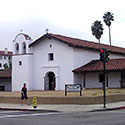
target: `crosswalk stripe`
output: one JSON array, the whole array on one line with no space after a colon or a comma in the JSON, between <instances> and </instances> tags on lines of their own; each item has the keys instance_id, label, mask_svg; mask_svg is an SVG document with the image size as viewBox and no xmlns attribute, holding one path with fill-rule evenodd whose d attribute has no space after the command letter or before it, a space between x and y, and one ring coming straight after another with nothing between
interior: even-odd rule
<instances>
[{"instance_id":1,"label":"crosswalk stripe","mask_svg":"<svg viewBox=\"0 0 125 125\"><path fill-rule=\"evenodd\" d=\"M14 113L21 112L23 111L3 111L1 112L0 113L0 114L9 113Z\"/></svg>"},{"instance_id":2,"label":"crosswalk stripe","mask_svg":"<svg viewBox=\"0 0 125 125\"><path fill-rule=\"evenodd\" d=\"M25 114L13 115L4 115L0 116L0 118L13 118L20 117L33 116L38 116L45 115L49 115L60 114L58 113L36 113L32 114Z\"/></svg>"}]
</instances>

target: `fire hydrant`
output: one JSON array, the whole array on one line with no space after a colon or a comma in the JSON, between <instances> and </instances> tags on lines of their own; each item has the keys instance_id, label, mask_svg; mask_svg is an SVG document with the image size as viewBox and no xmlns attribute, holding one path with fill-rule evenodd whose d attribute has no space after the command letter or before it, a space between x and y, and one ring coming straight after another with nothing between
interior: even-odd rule
<instances>
[{"instance_id":1,"label":"fire hydrant","mask_svg":"<svg viewBox=\"0 0 125 125\"><path fill-rule=\"evenodd\" d=\"M37 108L37 97L35 96L33 96L33 108Z\"/></svg>"}]
</instances>

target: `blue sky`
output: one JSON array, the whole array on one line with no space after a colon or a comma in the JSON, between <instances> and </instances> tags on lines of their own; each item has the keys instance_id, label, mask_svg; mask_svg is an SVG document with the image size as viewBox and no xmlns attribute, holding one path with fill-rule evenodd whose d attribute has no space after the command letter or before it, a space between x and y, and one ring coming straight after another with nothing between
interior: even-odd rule
<instances>
[{"instance_id":1,"label":"blue sky","mask_svg":"<svg viewBox=\"0 0 125 125\"><path fill-rule=\"evenodd\" d=\"M92 34L91 29L91 25L92 25L94 21L98 20L102 21L104 30L104 32L101 39L101 43L109 44L108 37L108 28L104 23L102 18L105 12L109 11L113 13L114 15L114 21L111 26L112 45L123 47L125 47L124 29L125 25L125 17L124 0L0 0L0 50L4 50L4 48L9 48L7 49L12 50L12 42L15 37L20 31L22 29L24 34L25 33L29 34L32 38L32 39L36 39L45 33L46 28L48 28L50 33L60 34L72 37L98 42L98 41Z\"/></svg>"}]
</instances>

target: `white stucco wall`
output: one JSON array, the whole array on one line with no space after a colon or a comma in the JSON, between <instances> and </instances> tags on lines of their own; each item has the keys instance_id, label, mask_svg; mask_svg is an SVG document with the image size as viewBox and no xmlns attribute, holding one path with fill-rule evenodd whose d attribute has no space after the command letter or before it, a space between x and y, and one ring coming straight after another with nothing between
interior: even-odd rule
<instances>
[{"instance_id":1,"label":"white stucco wall","mask_svg":"<svg viewBox=\"0 0 125 125\"><path fill-rule=\"evenodd\" d=\"M102 88L102 83L99 83L99 73L88 73L86 74L85 75L85 88ZM83 86L84 82L84 74L79 73L81 74L76 73L74 77L74 83L77 84L81 84L82 86L82 88L84 88L84 84Z\"/></svg>"},{"instance_id":2,"label":"white stucco wall","mask_svg":"<svg viewBox=\"0 0 125 125\"><path fill-rule=\"evenodd\" d=\"M18 56L20 55L16 55L12 57L12 91L17 91L21 90L21 86L22 87L24 82L26 82L28 90L32 89L32 85L33 83L32 84L33 80L31 83L32 76L30 76L31 72L32 72L30 68L33 68L29 66L31 65L29 65L31 62L32 55L22 55ZM19 65L19 61L23 62L22 63L22 65Z\"/></svg>"},{"instance_id":3,"label":"white stucco wall","mask_svg":"<svg viewBox=\"0 0 125 125\"><path fill-rule=\"evenodd\" d=\"M83 78L84 78L83 74L74 74L74 84L81 84L82 86L83 89Z\"/></svg>"},{"instance_id":4,"label":"white stucco wall","mask_svg":"<svg viewBox=\"0 0 125 125\"><path fill-rule=\"evenodd\" d=\"M100 58L99 55L99 53L95 51L91 50L83 49L85 48L80 49L78 48L74 48L74 54L73 63L74 69L77 68L86 64L92 60L96 60Z\"/></svg>"},{"instance_id":5,"label":"white stucco wall","mask_svg":"<svg viewBox=\"0 0 125 125\"><path fill-rule=\"evenodd\" d=\"M27 40L23 33L19 33L21 34L18 34L13 42L13 48L12 65L12 91L20 91L24 83L25 82L26 82L28 90L32 90L34 89L33 86L33 54L31 53L29 53L29 44L30 44L32 40ZM19 48L19 52L17 53L16 49L16 45L18 42ZM24 54L23 43L27 44L26 45L26 50ZM19 62L22 62L22 65L19 65Z\"/></svg>"},{"instance_id":6,"label":"white stucco wall","mask_svg":"<svg viewBox=\"0 0 125 125\"><path fill-rule=\"evenodd\" d=\"M102 88L102 83L99 83L99 73L89 73L87 74L86 75L86 88Z\"/></svg>"},{"instance_id":7,"label":"white stucco wall","mask_svg":"<svg viewBox=\"0 0 125 125\"><path fill-rule=\"evenodd\" d=\"M113 72L115 73L111 72L113 73L108 73L108 78L109 84L109 88L120 88L121 86L120 85L121 77L121 73L119 72Z\"/></svg>"},{"instance_id":8,"label":"white stucco wall","mask_svg":"<svg viewBox=\"0 0 125 125\"><path fill-rule=\"evenodd\" d=\"M99 73L87 73L85 76L85 88L102 88L102 83L99 83L99 74L103 74L101 73L97 72ZM108 74L108 88L120 88L121 87L120 83L121 79L121 73L119 72L111 72L109 73ZM75 74L74 79L75 77L75 83L79 84L83 84L81 85L83 86L84 77L83 74Z\"/></svg>"},{"instance_id":9,"label":"white stucco wall","mask_svg":"<svg viewBox=\"0 0 125 125\"><path fill-rule=\"evenodd\" d=\"M54 39L46 39L40 43L32 48L31 48L33 52L34 56L33 61L34 59L34 70L33 68L34 74L34 81L35 89L40 89L44 90L44 78L46 74L46 73L51 71L55 74L56 80L56 90L64 90L65 84L66 83L72 83L73 81L73 72L72 74L73 66L73 48L68 46L67 44L61 42ZM48 53L53 53L54 55L54 60L52 61L48 61ZM52 45L52 47L49 46Z\"/></svg>"},{"instance_id":10,"label":"white stucco wall","mask_svg":"<svg viewBox=\"0 0 125 125\"><path fill-rule=\"evenodd\" d=\"M125 58L125 55L115 54L113 53L109 55L109 59L113 59L120 58Z\"/></svg>"}]
</instances>

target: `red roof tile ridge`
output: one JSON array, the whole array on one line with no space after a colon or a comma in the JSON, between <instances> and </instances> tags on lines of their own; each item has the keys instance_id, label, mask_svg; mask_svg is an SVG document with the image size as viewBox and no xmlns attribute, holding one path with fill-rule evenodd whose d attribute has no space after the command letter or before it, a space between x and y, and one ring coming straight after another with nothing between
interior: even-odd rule
<instances>
[{"instance_id":1,"label":"red roof tile ridge","mask_svg":"<svg viewBox=\"0 0 125 125\"><path fill-rule=\"evenodd\" d=\"M125 54L125 48L120 47L116 46L112 46L105 44L100 44L92 41L84 40L77 38L70 37L58 34L46 33L48 34L46 34L41 37L37 39L28 46L31 46L29 47L34 46L39 43L46 38L51 38L56 39L65 43L72 47L81 48L90 49L94 49L92 50L98 51L102 48L107 48L105 49L110 50L108 51L112 53Z\"/></svg>"},{"instance_id":2,"label":"red roof tile ridge","mask_svg":"<svg viewBox=\"0 0 125 125\"><path fill-rule=\"evenodd\" d=\"M100 44L92 41L86 40L85 40L78 38L66 36L65 35L55 34L49 33L48 35L52 36L58 38L56 37L61 37L69 39L73 39L77 41L86 42L97 44ZM105 44L104 43L104 45L105 45Z\"/></svg>"},{"instance_id":3,"label":"red roof tile ridge","mask_svg":"<svg viewBox=\"0 0 125 125\"><path fill-rule=\"evenodd\" d=\"M10 56L14 53L12 51L8 51L8 52L9 53L5 54L5 51L0 51L0 55L11 55Z\"/></svg>"},{"instance_id":4,"label":"red roof tile ridge","mask_svg":"<svg viewBox=\"0 0 125 125\"><path fill-rule=\"evenodd\" d=\"M103 63L99 60L93 60L84 65L80 67L73 70L73 72L86 72L99 71L103 71ZM114 59L110 59L106 64L106 70L109 71L114 71L125 70L125 58L118 58Z\"/></svg>"},{"instance_id":5,"label":"red roof tile ridge","mask_svg":"<svg viewBox=\"0 0 125 125\"><path fill-rule=\"evenodd\" d=\"M54 34L51 33L47 34L58 39L60 39L66 41L64 40L68 41L67 40L71 41L75 43L76 42L80 42L80 44L78 44L79 47L81 43L83 44L84 43L88 44L83 46L88 47L95 47L96 49L105 48L110 49L108 50L113 49L121 49L119 50L123 49L125 54L125 48L112 45L111 46L107 44L102 43L100 44L92 41L84 40L77 38L69 37L58 34Z\"/></svg>"},{"instance_id":6,"label":"red roof tile ridge","mask_svg":"<svg viewBox=\"0 0 125 125\"><path fill-rule=\"evenodd\" d=\"M0 78L11 78L11 73L12 73L11 69L1 69L0 72Z\"/></svg>"}]
</instances>

